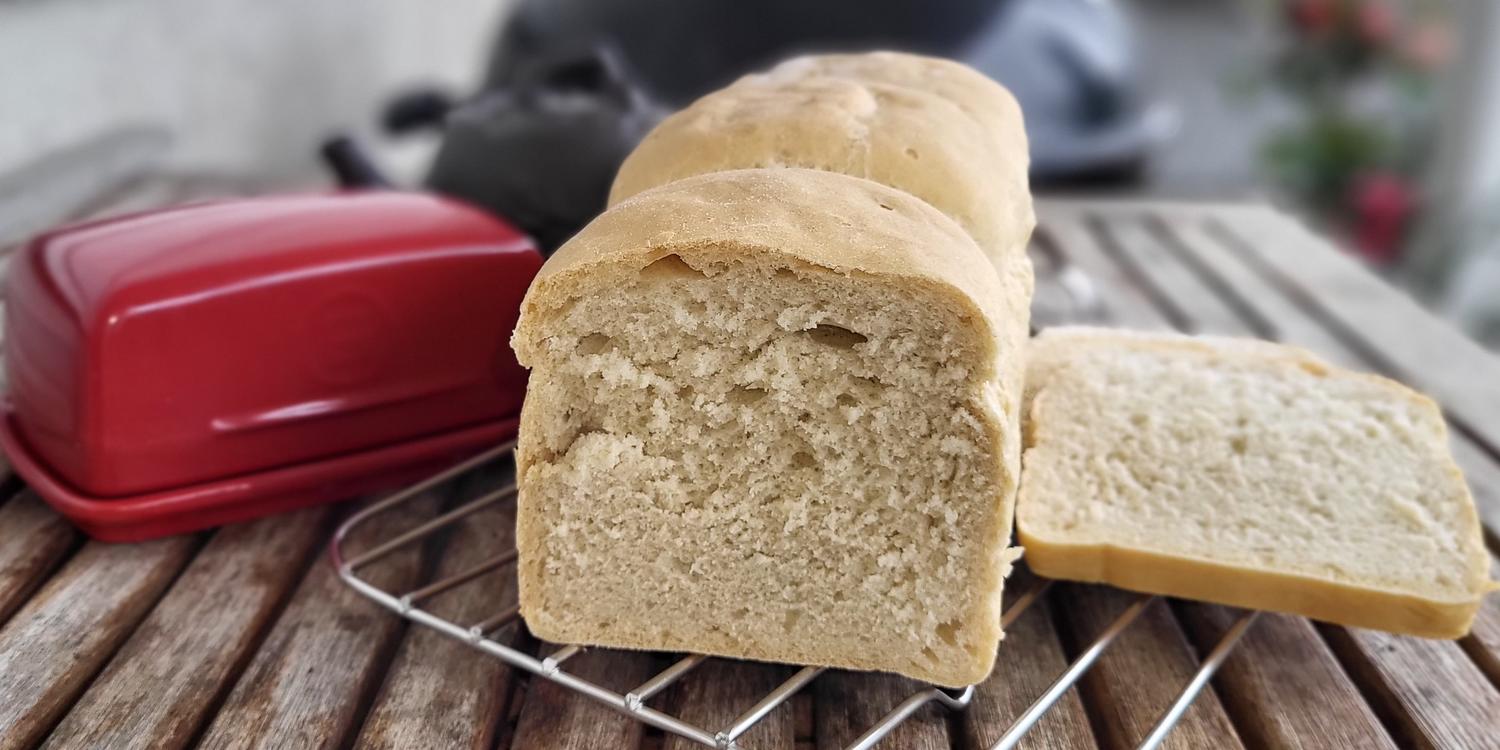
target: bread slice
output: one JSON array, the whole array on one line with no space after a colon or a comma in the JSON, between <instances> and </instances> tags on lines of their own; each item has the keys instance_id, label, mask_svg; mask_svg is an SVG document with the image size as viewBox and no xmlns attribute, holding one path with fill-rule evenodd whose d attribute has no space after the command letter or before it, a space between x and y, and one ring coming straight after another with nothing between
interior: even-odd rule
<instances>
[{"instance_id":1,"label":"bread slice","mask_svg":"<svg viewBox=\"0 0 1500 750\"><path fill-rule=\"evenodd\" d=\"M1016 526L1032 570L1047 577L1114 584L1122 588L1296 614L1335 623L1430 637L1453 638L1466 634L1489 584L1488 561L1472 497L1447 448L1445 426L1438 407L1424 396L1385 378L1340 370L1302 350L1261 341L1139 334L1093 329L1051 329L1032 342L1027 378L1027 444Z\"/></svg>"},{"instance_id":2,"label":"bread slice","mask_svg":"<svg viewBox=\"0 0 1500 750\"><path fill-rule=\"evenodd\" d=\"M862 179L803 169L716 172L650 190L607 211L549 259L529 292L512 342L520 361L532 370L518 447L520 606L530 629L545 640L891 671L953 687L980 681L992 666L998 639L1002 580L1016 551L1007 550L1019 456L1019 389L1029 301L1022 273L996 274L961 227L910 195Z\"/></svg>"},{"instance_id":3,"label":"bread slice","mask_svg":"<svg viewBox=\"0 0 1500 750\"><path fill-rule=\"evenodd\" d=\"M1022 256L1035 219L1027 183L1028 153L1021 112L1012 94L993 80L957 62L902 53L880 52L794 58L763 73L746 76L724 89L709 94L659 124L623 163L609 197L613 204L652 187L696 174L740 168L799 167L827 170L870 179L909 192L939 209L963 226L991 258Z\"/></svg>"}]
</instances>

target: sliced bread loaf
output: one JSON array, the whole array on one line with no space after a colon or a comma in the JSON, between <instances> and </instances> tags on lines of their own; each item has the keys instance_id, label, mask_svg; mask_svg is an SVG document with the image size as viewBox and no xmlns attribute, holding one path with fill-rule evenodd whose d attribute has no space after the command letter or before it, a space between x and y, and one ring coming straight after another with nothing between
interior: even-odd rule
<instances>
[{"instance_id":1,"label":"sliced bread loaf","mask_svg":"<svg viewBox=\"0 0 1500 750\"><path fill-rule=\"evenodd\" d=\"M532 632L547 640L892 671L954 687L976 682L991 670L999 633L1000 587L1015 550L1007 550L1019 456L1019 391L1029 295L1020 273L996 274L972 239L945 215L905 193L860 178L803 169L724 171L679 181L636 196L601 215L548 261L525 298L513 346L532 373L520 431L518 544L521 609Z\"/></svg>"},{"instance_id":2,"label":"sliced bread loaf","mask_svg":"<svg viewBox=\"0 0 1500 750\"><path fill-rule=\"evenodd\" d=\"M963 226L990 257L1022 256L1034 222L1027 181L1028 153L1021 112L1012 95L996 82L958 62L901 53L875 53L798 57L709 94L659 124L623 163L612 188L611 204L650 188L699 173L742 168L799 167L827 170L866 178L907 191L936 207Z\"/></svg>"},{"instance_id":3,"label":"sliced bread loaf","mask_svg":"<svg viewBox=\"0 0 1500 750\"><path fill-rule=\"evenodd\" d=\"M1337 369L1305 351L1261 341L1078 329L1048 329L1029 348L1025 471L1017 509L1018 534L1032 569L1047 577L1108 583L1133 590L1299 614L1330 622L1431 637L1456 638L1466 633L1489 584L1488 562L1472 497L1447 449L1445 422L1433 401L1391 380Z\"/></svg>"}]
</instances>

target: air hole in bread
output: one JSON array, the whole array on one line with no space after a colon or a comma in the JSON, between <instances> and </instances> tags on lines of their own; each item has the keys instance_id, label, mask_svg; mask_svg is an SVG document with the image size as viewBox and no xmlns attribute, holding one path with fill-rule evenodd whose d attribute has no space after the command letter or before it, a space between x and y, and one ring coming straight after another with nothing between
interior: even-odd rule
<instances>
[{"instance_id":1,"label":"air hole in bread","mask_svg":"<svg viewBox=\"0 0 1500 750\"><path fill-rule=\"evenodd\" d=\"M586 423L576 429L558 452L557 455L564 456L568 455L579 441L592 434L602 434L607 432L596 425L591 423Z\"/></svg>"},{"instance_id":2,"label":"air hole in bread","mask_svg":"<svg viewBox=\"0 0 1500 750\"><path fill-rule=\"evenodd\" d=\"M792 455L791 463L794 468L815 468L817 465L817 461L810 453L803 451L798 451Z\"/></svg>"},{"instance_id":3,"label":"air hole in bread","mask_svg":"<svg viewBox=\"0 0 1500 750\"><path fill-rule=\"evenodd\" d=\"M1233 451L1236 455L1243 455L1246 453L1247 443L1245 436L1237 436L1231 439L1230 444Z\"/></svg>"},{"instance_id":4,"label":"air hole in bread","mask_svg":"<svg viewBox=\"0 0 1500 750\"><path fill-rule=\"evenodd\" d=\"M694 268L676 254L668 254L657 259L641 270L640 275L645 279L661 279L701 277L706 275Z\"/></svg>"},{"instance_id":5,"label":"air hole in bread","mask_svg":"<svg viewBox=\"0 0 1500 750\"><path fill-rule=\"evenodd\" d=\"M836 348L848 349L868 341L866 336L846 328L840 326L828 324L820 324L806 332L815 343Z\"/></svg>"},{"instance_id":6,"label":"air hole in bread","mask_svg":"<svg viewBox=\"0 0 1500 750\"><path fill-rule=\"evenodd\" d=\"M789 632L793 630L800 619L801 615L800 610L794 609L789 609L785 614L783 620L783 629Z\"/></svg>"},{"instance_id":7,"label":"air hole in bread","mask_svg":"<svg viewBox=\"0 0 1500 750\"><path fill-rule=\"evenodd\" d=\"M909 147L904 150L905 155L909 158L915 160L919 160L919 153L913 148Z\"/></svg>"},{"instance_id":8,"label":"air hole in bread","mask_svg":"<svg viewBox=\"0 0 1500 750\"><path fill-rule=\"evenodd\" d=\"M893 207L883 202L878 203L879 207L885 210L889 211L893 211L894 209Z\"/></svg>"},{"instance_id":9,"label":"air hole in bread","mask_svg":"<svg viewBox=\"0 0 1500 750\"><path fill-rule=\"evenodd\" d=\"M762 388L742 386L736 386L729 391L727 395L727 401L732 404L737 405L749 405L760 401L768 395L768 391Z\"/></svg>"},{"instance_id":10,"label":"air hole in bread","mask_svg":"<svg viewBox=\"0 0 1500 750\"><path fill-rule=\"evenodd\" d=\"M938 663L938 658L936 652L930 647L924 647L922 650L922 657L929 663L935 664Z\"/></svg>"},{"instance_id":11,"label":"air hole in bread","mask_svg":"<svg viewBox=\"0 0 1500 750\"><path fill-rule=\"evenodd\" d=\"M613 349L613 343L609 336L597 333L584 336L580 340L578 346L578 353L584 355L592 355L601 353L607 350Z\"/></svg>"},{"instance_id":12,"label":"air hole in bread","mask_svg":"<svg viewBox=\"0 0 1500 750\"><path fill-rule=\"evenodd\" d=\"M959 627L954 621L946 621L939 624L936 629L937 634L943 642L949 646L953 646L957 644L957 638Z\"/></svg>"},{"instance_id":13,"label":"air hole in bread","mask_svg":"<svg viewBox=\"0 0 1500 750\"><path fill-rule=\"evenodd\" d=\"M851 394L845 393L841 393L836 398L837 405L843 407L852 407L859 404L859 400Z\"/></svg>"}]
</instances>

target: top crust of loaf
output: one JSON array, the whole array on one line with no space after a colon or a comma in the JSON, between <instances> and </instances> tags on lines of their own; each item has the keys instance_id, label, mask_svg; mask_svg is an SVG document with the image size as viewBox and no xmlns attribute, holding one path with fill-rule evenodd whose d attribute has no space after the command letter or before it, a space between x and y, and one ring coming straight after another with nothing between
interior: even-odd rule
<instances>
[{"instance_id":1,"label":"top crust of loaf","mask_svg":"<svg viewBox=\"0 0 1500 750\"><path fill-rule=\"evenodd\" d=\"M693 175L740 168L801 167L844 173L896 187L927 201L966 228L989 257L1021 256L1035 221L1027 183L1028 153L1021 111L1008 90L961 63L901 53L879 53L813 56L791 59L762 74L753 74L703 98L659 124L624 162L611 191L610 204L618 203L644 190Z\"/></svg>"},{"instance_id":2,"label":"top crust of loaf","mask_svg":"<svg viewBox=\"0 0 1500 750\"><path fill-rule=\"evenodd\" d=\"M1445 448L1447 435L1439 406L1428 397L1386 377L1338 369L1307 350L1259 340L1077 327L1046 330L1028 348L1024 471L1017 515L1018 532L1034 570L1044 575L1075 580L1100 581L1135 590L1301 614L1331 622L1431 637L1456 638L1467 632L1485 593L1498 587L1488 576L1489 559L1484 549L1478 517L1461 472ZM1444 492L1460 509L1452 529L1464 562L1454 562L1454 586L1420 591L1184 555L1170 543L1140 545L1064 530L1056 524L1060 508L1090 501L1062 489L1054 458L1041 458L1043 445L1050 456L1078 447L1057 444L1058 433L1047 426L1057 419L1049 405L1068 394L1048 392L1050 386L1072 380L1067 371L1130 352L1158 354L1175 359L1245 364L1270 373L1285 370L1361 384L1387 395L1391 403L1405 403L1426 446L1421 461L1434 461ZM1172 404L1157 404L1155 409L1171 409Z\"/></svg>"},{"instance_id":3,"label":"top crust of loaf","mask_svg":"<svg viewBox=\"0 0 1500 750\"><path fill-rule=\"evenodd\" d=\"M670 183L632 198L600 216L547 260L526 295L513 343L522 365L533 366L529 340L545 334L547 313L593 289L606 287L673 253L692 265L694 257L773 255L843 273L902 278L905 283L930 290L936 298L948 300L991 334L995 346L986 356L992 360L998 351L1015 352L1023 345L1029 295L1025 269L1011 268L997 275L972 239L948 218L913 196L867 180L807 169L758 170L752 169L707 174Z\"/></svg>"}]
</instances>

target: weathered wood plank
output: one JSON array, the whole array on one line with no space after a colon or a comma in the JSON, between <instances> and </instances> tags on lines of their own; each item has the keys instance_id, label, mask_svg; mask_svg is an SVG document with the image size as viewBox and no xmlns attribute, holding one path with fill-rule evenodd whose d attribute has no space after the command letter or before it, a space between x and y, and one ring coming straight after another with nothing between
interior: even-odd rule
<instances>
[{"instance_id":1,"label":"weathered wood plank","mask_svg":"<svg viewBox=\"0 0 1500 750\"><path fill-rule=\"evenodd\" d=\"M1391 727L1401 746L1424 748L1500 748L1500 693L1455 643L1319 625L1319 627L1344 664Z\"/></svg>"},{"instance_id":2,"label":"weathered wood plank","mask_svg":"<svg viewBox=\"0 0 1500 750\"><path fill-rule=\"evenodd\" d=\"M1102 748L1132 748L1144 738L1197 670L1197 661L1187 640L1165 603L1158 601L1149 606L1136 622L1125 630L1081 681L1080 686L1088 710L1096 718L1095 727ZM1104 631L1137 596L1104 586L1058 583L1055 603L1074 652L1080 651ZM1204 690L1162 745L1167 748L1237 748L1243 746L1215 691Z\"/></svg>"},{"instance_id":3,"label":"weathered wood plank","mask_svg":"<svg viewBox=\"0 0 1500 750\"><path fill-rule=\"evenodd\" d=\"M1352 258L1340 252L1295 220L1267 208L1249 206L1223 212L1213 217L1212 228L1238 238L1237 249L1253 251L1247 262L1257 262L1287 289L1295 292L1316 318L1353 347L1379 354L1404 380L1429 393L1457 413L1491 446L1500 447L1500 383L1500 359L1413 301L1409 296L1389 286Z\"/></svg>"},{"instance_id":4,"label":"weathered wood plank","mask_svg":"<svg viewBox=\"0 0 1500 750\"><path fill-rule=\"evenodd\" d=\"M198 539L187 535L134 545L86 544L0 631L0 711L0 749L30 747L43 738L182 569L198 545Z\"/></svg>"},{"instance_id":5,"label":"weathered wood plank","mask_svg":"<svg viewBox=\"0 0 1500 750\"><path fill-rule=\"evenodd\" d=\"M840 750L861 735L906 698L930 686L907 678L886 674L854 673L832 669L813 682L814 696L816 747L820 750ZM883 741L881 748L900 748L904 750L947 750L951 745L947 720L947 709L939 705L929 704L907 719Z\"/></svg>"},{"instance_id":6,"label":"weathered wood plank","mask_svg":"<svg viewBox=\"0 0 1500 750\"><path fill-rule=\"evenodd\" d=\"M205 732L200 744L203 748L326 747L341 745L360 719L361 706L383 675L389 653L404 629L404 620L364 599L340 580L331 565L316 561ZM418 524L437 510L438 498L429 494L375 518L356 530L348 548L355 551L369 547L374 540L386 539ZM423 553L421 545L412 545L360 571L365 578L385 591L417 584Z\"/></svg>"},{"instance_id":7,"label":"weathered wood plank","mask_svg":"<svg viewBox=\"0 0 1500 750\"><path fill-rule=\"evenodd\" d=\"M225 528L214 535L47 740L46 747L173 748L186 747L250 655L273 614L305 570L309 556L321 550L330 509L318 508Z\"/></svg>"},{"instance_id":8,"label":"weathered wood plank","mask_svg":"<svg viewBox=\"0 0 1500 750\"><path fill-rule=\"evenodd\" d=\"M1231 302L1209 290L1189 266L1184 265L1164 243L1150 233L1143 214L1117 216L1102 212L1096 215L1104 249L1117 263L1138 268L1152 279L1154 285L1171 304L1171 309L1158 302L1157 307L1176 329L1189 333L1221 333L1245 330L1246 325Z\"/></svg>"},{"instance_id":9,"label":"weathered wood plank","mask_svg":"<svg viewBox=\"0 0 1500 750\"><path fill-rule=\"evenodd\" d=\"M1101 249L1076 212L1040 204L1038 234L1045 234L1071 263L1080 268L1095 285L1100 294L1110 325L1143 329L1171 327L1163 315L1156 310L1148 293Z\"/></svg>"},{"instance_id":10,"label":"weathered wood plank","mask_svg":"<svg viewBox=\"0 0 1500 750\"><path fill-rule=\"evenodd\" d=\"M743 712L754 705L794 673L792 667L717 659L709 659L672 688L666 702L670 712L686 721L714 732L725 729ZM783 705L759 722L739 740L741 746L755 750L794 750L796 742L794 705ZM669 734L662 745L668 750L688 750L702 747L698 744Z\"/></svg>"},{"instance_id":11,"label":"weathered wood plank","mask_svg":"<svg viewBox=\"0 0 1500 750\"><path fill-rule=\"evenodd\" d=\"M1165 241L1178 243L1181 251L1191 255L1200 266L1202 272L1235 289L1253 304L1268 331L1268 337L1306 348L1336 364L1353 369L1382 371L1385 375L1399 378L1403 374L1384 371L1388 364L1352 348L1325 328L1267 275L1267 269L1258 268L1224 244L1223 239L1206 231L1201 220L1168 218L1161 223ZM1464 434L1450 432L1450 444L1455 460L1463 470L1482 518L1492 530L1500 529L1500 463ZM1481 610L1475 626L1500 630L1500 613L1492 606ZM1183 289L1183 294L1191 296L1201 294L1203 290ZM1490 658L1500 660L1500 651L1490 650ZM1229 333L1251 333L1246 328Z\"/></svg>"},{"instance_id":12,"label":"weathered wood plank","mask_svg":"<svg viewBox=\"0 0 1500 750\"><path fill-rule=\"evenodd\" d=\"M804 690L793 697L792 704L796 745L799 749L805 747L809 748L815 745L815 721L814 698L812 691Z\"/></svg>"},{"instance_id":13,"label":"weathered wood plank","mask_svg":"<svg viewBox=\"0 0 1500 750\"><path fill-rule=\"evenodd\" d=\"M999 648L995 670L987 681L979 685L972 703L959 718L963 747L984 748L994 743L1020 714L1066 669L1069 663L1054 628L1050 602L1045 595L1010 625ZM1038 749L1091 748L1096 746L1086 713L1076 691L1069 691L1024 738L1021 747ZM1039 584L1040 580L1019 566L1006 582L1007 609L1018 595Z\"/></svg>"},{"instance_id":14,"label":"weathered wood plank","mask_svg":"<svg viewBox=\"0 0 1500 750\"><path fill-rule=\"evenodd\" d=\"M1399 741L1444 746L1445 736L1429 733L1438 730L1455 718L1483 716L1493 700L1493 689L1455 643L1405 638L1366 631L1324 626L1322 631L1340 660L1366 693L1375 692L1384 702L1381 713L1407 733ZM1263 272L1245 266L1243 258L1229 257L1222 249L1187 231L1179 233L1180 223L1173 221L1164 226L1172 235L1162 240L1179 242L1178 249L1195 257L1199 275L1211 278L1200 284L1174 283L1163 286L1186 313L1193 316L1213 299L1215 285L1236 288L1276 336L1304 336L1304 340L1290 342L1307 346L1339 362L1359 366L1362 358L1338 337L1313 333L1306 316L1281 289L1271 287ZM1222 320L1207 332L1246 335L1255 333L1247 321ZM1448 673L1439 679L1437 670L1425 676L1417 666L1416 655L1434 660ZM1368 721L1367 717L1352 712L1338 717L1341 722ZM1433 694L1448 694L1448 701L1436 702L1429 698ZM1387 672L1406 678L1393 682L1386 677ZM1476 471L1484 472L1486 465L1476 464ZM1257 232L1268 232L1267 227L1257 226ZM1392 643L1404 644L1399 649L1390 647ZM1261 662L1273 655L1261 654ZM1410 732L1429 732L1419 737Z\"/></svg>"},{"instance_id":15,"label":"weathered wood plank","mask_svg":"<svg viewBox=\"0 0 1500 750\"><path fill-rule=\"evenodd\" d=\"M1166 610L1145 616L1131 627L1130 648L1141 651L1132 658L1108 658L1109 676L1086 679L1085 705L1097 720L1094 726L1105 746L1131 746L1142 738L1194 671L1184 666L1195 661L1172 614ZM1070 207L1044 206L1040 212L1042 224L1067 257L1098 283L1113 322L1140 329L1168 329L1191 322L1190 313L1164 297L1168 292L1156 282L1154 262L1151 280L1140 279L1148 267L1132 265L1126 249L1111 227L1097 224L1086 230L1088 215ZM1110 621L1097 622L1092 630L1080 629L1080 623L1071 621L1073 611L1096 612L1102 597L1114 597L1109 603L1117 613L1125 608L1130 596L1117 592L1097 593L1085 587L1067 586L1053 593L1052 605L1070 629L1078 647L1088 644ZM1205 693L1167 742L1173 744L1213 736L1231 723L1220 705ZM1153 685L1154 694L1110 691L1111 680L1127 685L1136 683ZM1134 702L1123 706L1109 701L1130 699ZM1090 601L1074 600L1085 593L1094 597ZM1126 647L1117 642L1112 651Z\"/></svg>"},{"instance_id":16,"label":"weathered wood plank","mask_svg":"<svg viewBox=\"0 0 1500 750\"><path fill-rule=\"evenodd\" d=\"M1248 746L1274 748L1395 748L1394 744L1308 619L1267 612L1261 615L1215 677L1219 695ZM1235 613L1227 608L1181 601L1176 608L1200 649L1218 642L1234 621Z\"/></svg>"},{"instance_id":17,"label":"weathered wood plank","mask_svg":"<svg viewBox=\"0 0 1500 750\"><path fill-rule=\"evenodd\" d=\"M32 491L24 491L0 507L0 624L4 623L41 584L79 539L80 535L68 522L49 508Z\"/></svg>"},{"instance_id":18,"label":"weathered wood plank","mask_svg":"<svg viewBox=\"0 0 1500 750\"><path fill-rule=\"evenodd\" d=\"M506 664L427 628L415 627L403 641L356 742L358 748L407 748L423 746L486 749L494 746L497 733L504 723L515 676ZM514 548L514 504L483 509L460 524L444 542L435 580L469 570L498 554ZM515 567L511 564L418 604L447 620L467 625L480 622L516 603ZM499 642L515 645L521 629L517 622L490 636ZM488 481L483 486L468 488L463 497L473 497L496 486Z\"/></svg>"},{"instance_id":19,"label":"weathered wood plank","mask_svg":"<svg viewBox=\"0 0 1500 750\"><path fill-rule=\"evenodd\" d=\"M1421 389L1423 385L1407 373L1393 368L1389 361L1375 353L1356 349L1334 334L1309 311L1288 295L1286 287L1276 281L1274 270L1243 256L1246 248L1228 245L1223 231L1233 235L1234 228L1217 223L1218 231L1210 233L1201 218L1168 217L1162 220L1161 228L1201 265L1205 272L1240 290L1270 327L1270 331L1254 330L1255 334L1306 348L1336 364L1356 370L1375 371ZM1461 432L1454 431L1450 436L1455 457L1468 478L1482 517L1492 530L1500 529L1500 464L1482 448Z\"/></svg>"},{"instance_id":20,"label":"weathered wood plank","mask_svg":"<svg viewBox=\"0 0 1500 750\"><path fill-rule=\"evenodd\" d=\"M560 750L591 750L595 748L634 748L640 744L644 731L642 723L545 679L531 677L510 747L517 748L556 748ZM566 671L622 692L649 679L662 665L648 653L591 649L566 662ZM555 650L554 646L542 646L548 650Z\"/></svg>"},{"instance_id":21,"label":"weathered wood plank","mask_svg":"<svg viewBox=\"0 0 1500 750\"><path fill-rule=\"evenodd\" d=\"M1461 645L1475 663L1494 685L1500 688L1500 596L1492 595L1485 599L1470 635L1461 641ZM1492 558L1491 571L1491 579L1500 580L1500 558Z\"/></svg>"}]
</instances>

